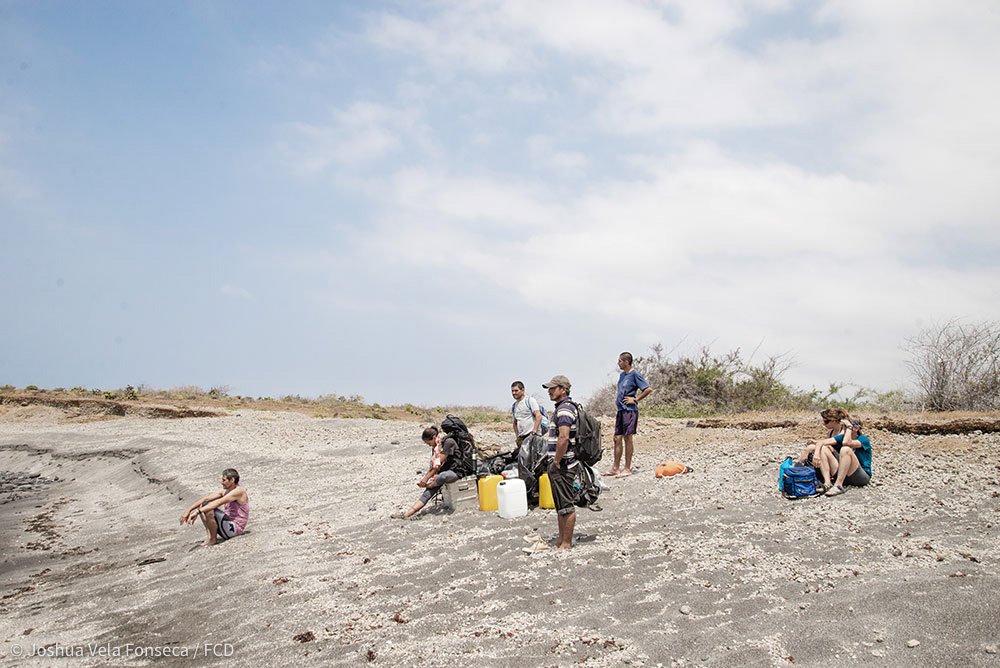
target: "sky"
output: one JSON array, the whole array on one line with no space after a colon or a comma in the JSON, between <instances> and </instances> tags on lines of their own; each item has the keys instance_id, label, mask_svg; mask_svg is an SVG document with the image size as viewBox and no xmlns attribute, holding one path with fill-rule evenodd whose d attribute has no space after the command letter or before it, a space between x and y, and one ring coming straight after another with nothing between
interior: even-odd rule
<instances>
[{"instance_id":1,"label":"sky","mask_svg":"<svg viewBox=\"0 0 1000 668\"><path fill-rule=\"evenodd\" d=\"M842 383L884 390L912 387L904 343L924 328L953 319L1000 321L1000 0L966 0L961 3L773 0L424 2L0 2L0 384L48 387L227 387L232 394L260 396L354 394L379 403L508 405L510 381L520 378L537 397L550 376L565 373L581 400L616 378L618 352L646 353L659 342L674 355L740 349L756 362L777 354L795 361L783 380L804 389Z\"/></svg>"}]
</instances>

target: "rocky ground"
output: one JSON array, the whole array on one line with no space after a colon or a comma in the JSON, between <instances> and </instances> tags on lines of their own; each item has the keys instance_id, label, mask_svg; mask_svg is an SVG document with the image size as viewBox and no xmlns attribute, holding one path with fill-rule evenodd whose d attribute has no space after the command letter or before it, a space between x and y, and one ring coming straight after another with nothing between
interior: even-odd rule
<instances>
[{"instance_id":1,"label":"rocky ground","mask_svg":"<svg viewBox=\"0 0 1000 668\"><path fill-rule=\"evenodd\" d=\"M580 511L574 551L525 554L526 538L555 536L555 515L539 509L510 522L492 513L431 511L409 523L389 519L390 513L413 502L427 455L415 423L240 411L221 416L168 419L129 415L79 422L54 407L7 405L0 414L0 656L19 665L358 665L711 665L998 665L1000 636L1000 433L913 435L874 430L874 484L839 497L787 501L776 492L778 462L820 429L812 416L785 416L786 427L699 429L687 420L644 420L637 443L639 470L632 478L609 481L600 512ZM218 485L220 471L238 467L251 499L250 533L213 548L201 548L202 529L177 525L184 506ZM657 481L652 468L664 457L682 460L695 472ZM508 437L501 428L473 428L481 442L501 447ZM51 658L56 652L75 653L68 664Z\"/></svg>"}]
</instances>

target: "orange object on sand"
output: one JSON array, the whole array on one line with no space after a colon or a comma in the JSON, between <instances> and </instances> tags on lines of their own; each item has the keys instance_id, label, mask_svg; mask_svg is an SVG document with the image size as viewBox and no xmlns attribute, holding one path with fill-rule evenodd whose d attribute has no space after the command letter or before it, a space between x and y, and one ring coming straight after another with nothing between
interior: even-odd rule
<instances>
[{"instance_id":1,"label":"orange object on sand","mask_svg":"<svg viewBox=\"0 0 1000 668\"><path fill-rule=\"evenodd\" d=\"M660 463L656 468L655 471L656 478L668 477L671 476L685 473L692 470L684 464L673 460L669 460Z\"/></svg>"}]
</instances>

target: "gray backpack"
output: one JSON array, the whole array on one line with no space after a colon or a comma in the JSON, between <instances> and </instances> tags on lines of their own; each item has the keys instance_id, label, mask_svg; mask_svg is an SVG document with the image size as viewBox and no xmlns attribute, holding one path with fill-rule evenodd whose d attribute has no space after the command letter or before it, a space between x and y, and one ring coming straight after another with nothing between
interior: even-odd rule
<instances>
[{"instance_id":1,"label":"gray backpack","mask_svg":"<svg viewBox=\"0 0 1000 668\"><path fill-rule=\"evenodd\" d=\"M576 434L576 444L575 449L577 460L589 466L595 466L602 458L604 450L601 446L601 426L599 421L584 410L581 404L574 402L578 412L578 420Z\"/></svg>"}]
</instances>

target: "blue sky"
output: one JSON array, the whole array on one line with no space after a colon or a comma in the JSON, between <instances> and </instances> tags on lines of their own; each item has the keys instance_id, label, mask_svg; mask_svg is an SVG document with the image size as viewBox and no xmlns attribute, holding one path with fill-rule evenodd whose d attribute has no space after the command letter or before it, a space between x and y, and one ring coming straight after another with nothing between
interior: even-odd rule
<instances>
[{"instance_id":1,"label":"blue sky","mask_svg":"<svg viewBox=\"0 0 1000 668\"><path fill-rule=\"evenodd\" d=\"M613 377L618 351L645 352L654 343L689 354L703 345L795 357L786 380L805 388L843 381L887 390L908 385L904 340L934 321L1000 319L1000 82L1000 2L930 3L734 1L718 2L152 3L0 2L0 355L0 383L72 387L224 385L240 395L359 394L378 402L505 404L511 379L536 387L556 372L568 375L583 398Z\"/></svg>"}]
</instances>

